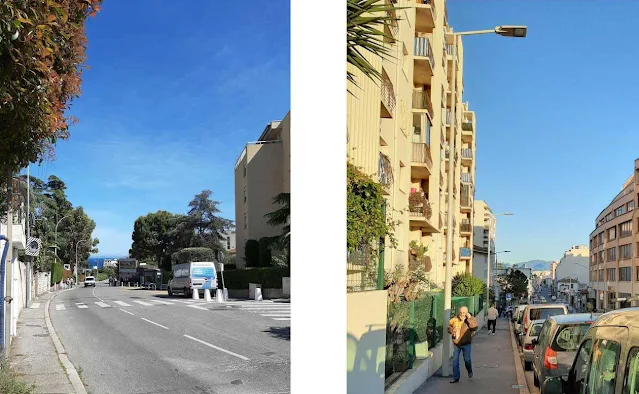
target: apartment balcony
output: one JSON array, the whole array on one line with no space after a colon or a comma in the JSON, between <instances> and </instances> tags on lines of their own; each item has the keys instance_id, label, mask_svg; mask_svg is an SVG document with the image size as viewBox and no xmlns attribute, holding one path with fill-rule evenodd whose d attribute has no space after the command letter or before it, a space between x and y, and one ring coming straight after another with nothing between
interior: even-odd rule
<instances>
[{"instance_id":1,"label":"apartment balcony","mask_svg":"<svg viewBox=\"0 0 639 394\"><path fill-rule=\"evenodd\" d=\"M456 255L455 250L453 250L452 255L452 265L458 265L460 261L456 261L457 256ZM443 254L443 258L444 266L446 265L447 257L447 252L444 252Z\"/></svg>"},{"instance_id":2,"label":"apartment balcony","mask_svg":"<svg viewBox=\"0 0 639 394\"><path fill-rule=\"evenodd\" d=\"M393 85L392 83L386 74L383 74L381 84L381 118L391 118L394 116L396 104L396 100Z\"/></svg>"},{"instance_id":3,"label":"apartment balcony","mask_svg":"<svg viewBox=\"0 0 639 394\"><path fill-rule=\"evenodd\" d=\"M392 164L390 160L387 156L380 152L378 162L378 174L379 182L383 187L384 193L388 196L390 193L390 188L394 181L392 169Z\"/></svg>"},{"instance_id":4,"label":"apartment balcony","mask_svg":"<svg viewBox=\"0 0 639 394\"><path fill-rule=\"evenodd\" d=\"M462 141L468 143L472 143L472 142L474 135L474 130L472 122L470 122L466 120L462 121L462 131L461 133L462 137Z\"/></svg>"},{"instance_id":5,"label":"apartment balcony","mask_svg":"<svg viewBox=\"0 0 639 394\"><path fill-rule=\"evenodd\" d=\"M415 89L413 90L412 103L412 107L414 112L421 112L426 109L431 119L433 119L435 114L429 92L428 91Z\"/></svg>"},{"instance_id":6,"label":"apartment balcony","mask_svg":"<svg viewBox=\"0 0 639 394\"><path fill-rule=\"evenodd\" d=\"M461 151L461 156L462 164L469 166L472 165L473 155L473 150L470 148L462 148Z\"/></svg>"},{"instance_id":7,"label":"apartment balcony","mask_svg":"<svg viewBox=\"0 0 639 394\"><path fill-rule=\"evenodd\" d=\"M417 143L413 142L412 147L411 178L426 179L431 175L432 171L433 164L430 150L429 146L425 143Z\"/></svg>"},{"instance_id":8,"label":"apartment balcony","mask_svg":"<svg viewBox=\"0 0 639 394\"><path fill-rule=\"evenodd\" d=\"M461 173L461 181L462 183L471 184L473 183L472 175L469 173Z\"/></svg>"},{"instance_id":9,"label":"apartment balcony","mask_svg":"<svg viewBox=\"0 0 639 394\"><path fill-rule=\"evenodd\" d=\"M429 37L414 37L414 84L419 85L431 85L431 80L434 74L435 64L435 59Z\"/></svg>"},{"instance_id":10,"label":"apartment balcony","mask_svg":"<svg viewBox=\"0 0 639 394\"><path fill-rule=\"evenodd\" d=\"M472 254L472 252L470 248L464 247L460 247L460 259L465 260L467 260L471 258Z\"/></svg>"},{"instance_id":11,"label":"apartment balcony","mask_svg":"<svg viewBox=\"0 0 639 394\"><path fill-rule=\"evenodd\" d=\"M420 228L423 232L432 233L438 233L439 231L432 221L432 209L429 201L424 196L422 192L413 192L409 198L409 216L410 226L414 228ZM421 198L415 198L415 196L419 196Z\"/></svg>"},{"instance_id":12,"label":"apartment balcony","mask_svg":"<svg viewBox=\"0 0 639 394\"><path fill-rule=\"evenodd\" d=\"M444 178L442 174L440 172L440 177L439 181L440 189L444 189Z\"/></svg>"},{"instance_id":13,"label":"apartment balcony","mask_svg":"<svg viewBox=\"0 0 639 394\"><path fill-rule=\"evenodd\" d=\"M460 224L460 234L463 235L472 235L472 225L469 220L462 220L462 221Z\"/></svg>"},{"instance_id":14,"label":"apartment balcony","mask_svg":"<svg viewBox=\"0 0 639 394\"><path fill-rule=\"evenodd\" d=\"M386 33L395 38L397 37L399 30L396 11L394 5L395 7L396 0L386 0L386 5L391 5L386 12L387 16L391 19L386 22L384 26ZM391 40L387 38L383 38L385 42L390 42Z\"/></svg>"},{"instance_id":15,"label":"apartment balcony","mask_svg":"<svg viewBox=\"0 0 639 394\"><path fill-rule=\"evenodd\" d=\"M435 0L414 0L416 9L416 31L423 32L430 32L435 28L436 15Z\"/></svg>"},{"instance_id":16,"label":"apartment balcony","mask_svg":"<svg viewBox=\"0 0 639 394\"><path fill-rule=\"evenodd\" d=\"M473 209L473 202L472 198L467 190L463 187L468 185L462 185L462 189L460 201L460 206L461 212L466 213L471 213Z\"/></svg>"}]
</instances>

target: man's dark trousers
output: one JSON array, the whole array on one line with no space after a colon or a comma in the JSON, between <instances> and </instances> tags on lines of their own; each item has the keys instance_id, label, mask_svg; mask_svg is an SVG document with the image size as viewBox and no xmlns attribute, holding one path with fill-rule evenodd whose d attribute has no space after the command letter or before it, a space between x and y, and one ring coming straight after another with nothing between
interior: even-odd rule
<instances>
[{"instance_id":1,"label":"man's dark trousers","mask_svg":"<svg viewBox=\"0 0 639 394\"><path fill-rule=\"evenodd\" d=\"M488 320L488 327L489 333L491 330L491 324L492 326L492 332L494 335L496 326L496 320Z\"/></svg>"}]
</instances>

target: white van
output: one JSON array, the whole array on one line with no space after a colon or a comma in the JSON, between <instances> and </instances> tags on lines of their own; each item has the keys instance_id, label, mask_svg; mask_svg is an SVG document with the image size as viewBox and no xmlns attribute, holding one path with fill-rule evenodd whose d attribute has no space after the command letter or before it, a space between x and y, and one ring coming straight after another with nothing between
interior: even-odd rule
<instances>
[{"instance_id":1,"label":"white van","mask_svg":"<svg viewBox=\"0 0 639 394\"><path fill-rule=\"evenodd\" d=\"M215 262L190 262L192 263L180 264L173 266L173 277L169 282L167 288L169 296L173 296L174 292L182 294L186 297L191 297L193 289L197 289L200 293L204 293L204 290L208 288L214 294L217 287L217 278Z\"/></svg>"}]
</instances>

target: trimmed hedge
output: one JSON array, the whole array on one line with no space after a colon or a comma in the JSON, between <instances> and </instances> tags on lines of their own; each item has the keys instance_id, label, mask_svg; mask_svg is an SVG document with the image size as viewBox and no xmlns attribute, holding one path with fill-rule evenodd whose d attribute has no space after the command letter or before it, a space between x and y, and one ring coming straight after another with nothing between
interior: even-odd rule
<instances>
[{"instance_id":1,"label":"trimmed hedge","mask_svg":"<svg viewBox=\"0 0 639 394\"><path fill-rule=\"evenodd\" d=\"M247 267L259 267L259 242L254 239L248 239L245 244L245 259Z\"/></svg>"},{"instance_id":2,"label":"trimmed hedge","mask_svg":"<svg viewBox=\"0 0 639 394\"><path fill-rule=\"evenodd\" d=\"M290 267L268 267L266 268L241 269L224 272L224 282L227 288L232 289L248 289L250 283L256 283L261 284L263 288L282 289L282 277L290 277ZM221 287L221 277L218 281L218 283Z\"/></svg>"},{"instance_id":3,"label":"trimmed hedge","mask_svg":"<svg viewBox=\"0 0 639 394\"><path fill-rule=\"evenodd\" d=\"M271 253L270 246L272 242L268 237L263 237L258 241L259 255L258 261L259 267L270 267L272 258Z\"/></svg>"},{"instance_id":4,"label":"trimmed hedge","mask_svg":"<svg viewBox=\"0 0 639 394\"><path fill-rule=\"evenodd\" d=\"M51 285L54 285L61 282L63 278L63 271L64 271L63 267L61 263L53 263L51 267Z\"/></svg>"},{"instance_id":5,"label":"trimmed hedge","mask_svg":"<svg viewBox=\"0 0 639 394\"><path fill-rule=\"evenodd\" d=\"M191 262L206 261L212 262L216 261L213 250L209 248L201 247L195 247L191 248L185 248L179 251L172 254L172 260L173 264L182 264Z\"/></svg>"},{"instance_id":6,"label":"trimmed hedge","mask_svg":"<svg viewBox=\"0 0 639 394\"><path fill-rule=\"evenodd\" d=\"M224 271L232 270L236 270L237 268L236 264L224 264Z\"/></svg>"}]
</instances>

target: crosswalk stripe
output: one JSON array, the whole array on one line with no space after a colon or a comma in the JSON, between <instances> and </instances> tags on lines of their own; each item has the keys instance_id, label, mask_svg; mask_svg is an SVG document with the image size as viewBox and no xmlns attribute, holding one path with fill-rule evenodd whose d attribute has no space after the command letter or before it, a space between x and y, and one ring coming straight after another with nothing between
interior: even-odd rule
<instances>
[{"instance_id":1,"label":"crosswalk stripe","mask_svg":"<svg viewBox=\"0 0 639 394\"><path fill-rule=\"evenodd\" d=\"M172 304L174 303L160 300L152 300L150 301L155 302L160 304L169 305L174 305Z\"/></svg>"},{"instance_id":2,"label":"crosswalk stripe","mask_svg":"<svg viewBox=\"0 0 639 394\"><path fill-rule=\"evenodd\" d=\"M290 313L288 314L262 314L259 316L268 317L289 317L290 319Z\"/></svg>"},{"instance_id":3,"label":"crosswalk stripe","mask_svg":"<svg viewBox=\"0 0 639 394\"><path fill-rule=\"evenodd\" d=\"M289 321L292 319L289 317L287 318L273 318L273 320L284 321Z\"/></svg>"},{"instance_id":4,"label":"crosswalk stripe","mask_svg":"<svg viewBox=\"0 0 639 394\"><path fill-rule=\"evenodd\" d=\"M111 307L111 306L103 302L95 302L95 304L96 304L103 308L107 308Z\"/></svg>"},{"instance_id":5,"label":"crosswalk stripe","mask_svg":"<svg viewBox=\"0 0 639 394\"><path fill-rule=\"evenodd\" d=\"M76 303L77 307L81 309L85 309L89 307L83 303Z\"/></svg>"},{"instance_id":6,"label":"crosswalk stripe","mask_svg":"<svg viewBox=\"0 0 639 394\"><path fill-rule=\"evenodd\" d=\"M66 308L64 304L56 304L56 310L65 310Z\"/></svg>"},{"instance_id":7,"label":"crosswalk stripe","mask_svg":"<svg viewBox=\"0 0 639 394\"><path fill-rule=\"evenodd\" d=\"M132 301L141 305L148 306L153 306L153 304L142 301L136 300L134 300Z\"/></svg>"},{"instance_id":8,"label":"crosswalk stripe","mask_svg":"<svg viewBox=\"0 0 639 394\"><path fill-rule=\"evenodd\" d=\"M31 309L38 309L40 305L40 303L32 303Z\"/></svg>"},{"instance_id":9,"label":"crosswalk stripe","mask_svg":"<svg viewBox=\"0 0 639 394\"><path fill-rule=\"evenodd\" d=\"M121 301L114 301L114 303L119 304L117 305L128 307L133 306L125 302Z\"/></svg>"},{"instance_id":10,"label":"crosswalk stripe","mask_svg":"<svg viewBox=\"0 0 639 394\"><path fill-rule=\"evenodd\" d=\"M209 309L196 305L188 305L186 306L194 308L196 309L207 310Z\"/></svg>"}]
</instances>

